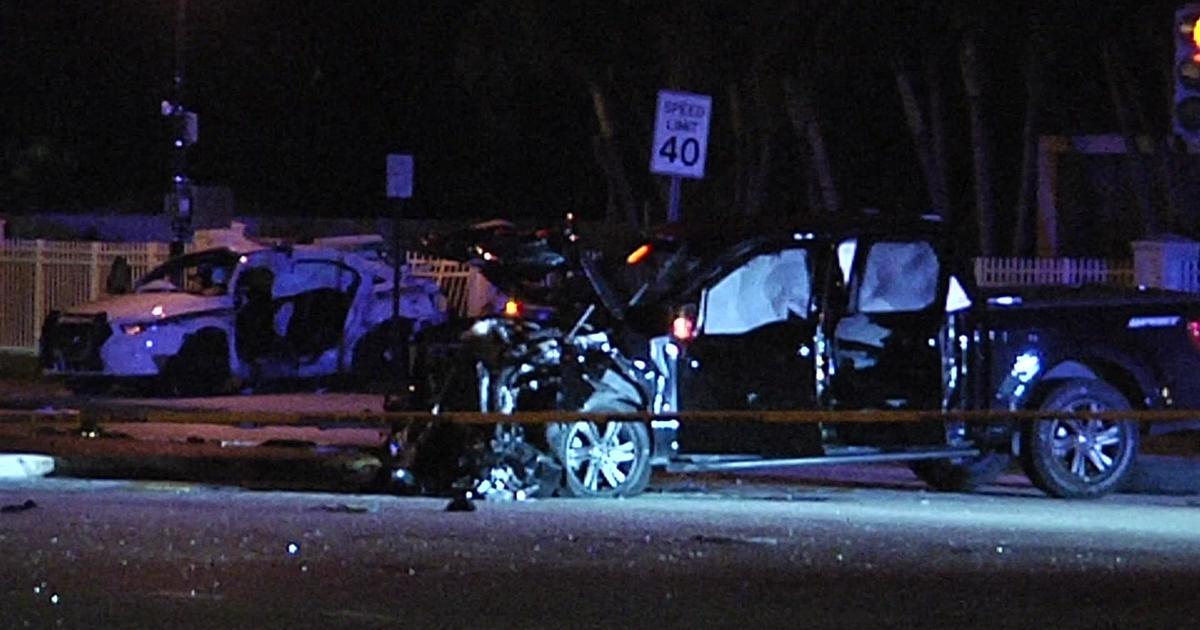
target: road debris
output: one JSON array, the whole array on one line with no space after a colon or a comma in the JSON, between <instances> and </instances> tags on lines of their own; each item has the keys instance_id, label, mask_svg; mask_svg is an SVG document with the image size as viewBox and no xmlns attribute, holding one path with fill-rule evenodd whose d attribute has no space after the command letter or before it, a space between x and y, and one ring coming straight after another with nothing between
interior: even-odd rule
<instances>
[{"instance_id":1,"label":"road debris","mask_svg":"<svg viewBox=\"0 0 1200 630\"><path fill-rule=\"evenodd\" d=\"M444 510L450 512L468 512L475 511L476 507L472 499L472 493L468 491L457 493Z\"/></svg>"},{"instance_id":2,"label":"road debris","mask_svg":"<svg viewBox=\"0 0 1200 630\"><path fill-rule=\"evenodd\" d=\"M31 499L27 499L24 503L7 505L0 507L0 513L5 513L5 514L22 512L30 510L38 507L37 503Z\"/></svg>"},{"instance_id":3,"label":"road debris","mask_svg":"<svg viewBox=\"0 0 1200 630\"><path fill-rule=\"evenodd\" d=\"M328 504L320 506L314 509L325 512L332 513L348 513L357 514L373 512L377 511L378 505L372 506L358 504L338 503L336 504Z\"/></svg>"}]
</instances>

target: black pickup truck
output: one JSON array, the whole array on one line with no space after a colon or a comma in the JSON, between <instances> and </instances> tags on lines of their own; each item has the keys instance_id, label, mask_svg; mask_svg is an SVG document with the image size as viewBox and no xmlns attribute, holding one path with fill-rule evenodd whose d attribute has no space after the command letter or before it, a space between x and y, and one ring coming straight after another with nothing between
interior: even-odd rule
<instances>
[{"instance_id":1,"label":"black pickup truck","mask_svg":"<svg viewBox=\"0 0 1200 630\"><path fill-rule=\"evenodd\" d=\"M727 226L706 236L683 234L649 243L639 254L655 247L676 269L678 299L669 305L671 335L651 338L649 356L667 380L657 412L709 410L1020 410L1087 411L1200 407L1200 300L1188 294L1095 286L977 289L968 259L957 256L939 221L928 219L863 225L756 229L749 235ZM656 421L653 425L653 461L676 471L733 470L839 461L908 461L919 477L938 489L967 490L996 479L1017 458L1033 483L1057 497L1096 497L1118 489L1130 476L1142 433L1167 431L1190 425L1048 418L1029 422L758 424ZM660 305L632 318L667 322Z\"/></svg>"},{"instance_id":2,"label":"black pickup truck","mask_svg":"<svg viewBox=\"0 0 1200 630\"><path fill-rule=\"evenodd\" d=\"M1142 434L1190 426L1121 420L1120 410L1200 408L1200 300L1186 294L1092 286L979 290L955 242L937 220L883 221L877 218L852 224L720 226L712 231L674 229L648 240L616 263L624 272L617 277L572 230L519 234L504 224L485 224L429 242L432 252L472 261L510 298L502 311L441 330L448 342L420 340L417 353L433 413L458 410L504 413L551 410L563 419L539 431L505 423L481 434L435 423L403 428L393 437L400 467L411 468L416 478L449 480L466 471L479 491L563 493L579 496L627 496L645 489L653 466L681 472L756 469L839 462L907 462L922 479L938 489L967 490L996 479L1017 459L1038 488L1058 497L1096 497L1115 490L1130 476ZM954 412L1017 411L1034 420L786 423L748 422L745 415L774 410ZM571 413L651 413L652 422L574 420ZM626 278L627 294L605 278ZM1111 412L1100 418L1081 418L1081 412Z\"/></svg>"}]
</instances>

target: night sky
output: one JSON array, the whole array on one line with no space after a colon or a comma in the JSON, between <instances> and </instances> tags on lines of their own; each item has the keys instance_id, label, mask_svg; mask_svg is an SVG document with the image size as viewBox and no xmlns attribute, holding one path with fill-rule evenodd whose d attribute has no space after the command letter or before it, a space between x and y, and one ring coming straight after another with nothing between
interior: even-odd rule
<instances>
[{"instance_id":1,"label":"night sky","mask_svg":"<svg viewBox=\"0 0 1200 630\"><path fill-rule=\"evenodd\" d=\"M811 79L844 207L925 208L929 203L900 105L891 66L935 59L942 79L956 203L971 203L966 109L955 50L964 27L979 31L989 130L995 153L996 192L1002 206L1011 206L1016 190L1025 93L1022 75L1031 28L1044 32L1048 65L1041 133L1101 133L1118 131L1100 56L1101 42L1114 43L1152 134L1167 130L1173 2L1000 2L976 10L954 2L594 2L374 1L189 0L186 104L200 115L200 143L189 153L195 181L232 187L242 213L360 217L385 212L384 155L404 151L416 157L416 191L407 213L428 217L551 216L571 209L586 217L602 218L609 193L591 142L598 128L586 82L601 81L611 101L623 161L636 197L661 213L660 183L646 171L656 89L669 86L714 95L708 178L685 184L685 205L694 212L719 212L730 203L734 148L728 97L731 84L750 94L756 79L766 95L754 121L769 138L771 152L765 211L786 215L804 209L808 196L795 135L777 96L782 78L802 69ZM0 213L111 208L129 211L157 211L168 176L168 129L158 107L170 93L176 0L34 1L0 0L0 159Z\"/></svg>"}]
</instances>

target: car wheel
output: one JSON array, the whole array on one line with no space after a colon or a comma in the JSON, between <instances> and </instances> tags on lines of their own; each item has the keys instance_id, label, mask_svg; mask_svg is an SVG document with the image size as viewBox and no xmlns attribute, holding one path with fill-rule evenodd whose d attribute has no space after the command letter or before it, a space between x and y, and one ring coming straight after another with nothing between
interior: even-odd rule
<instances>
[{"instance_id":1,"label":"car wheel","mask_svg":"<svg viewBox=\"0 0 1200 630\"><path fill-rule=\"evenodd\" d=\"M650 438L646 426L639 422L601 422L583 421L551 425L548 429L548 438L561 462L565 479L563 494L576 497L627 497L642 493L648 484L651 472L650 457Z\"/></svg>"},{"instance_id":2,"label":"car wheel","mask_svg":"<svg viewBox=\"0 0 1200 630\"><path fill-rule=\"evenodd\" d=\"M352 370L354 381L352 388L370 391L385 391L409 376L408 371L408 346L413 327L412 320L401 319L399 323L380 326L363 337L356 346ZM397 335L402 343L399 348L394 347Z\"/></svg>"},{"instance_id":3,"label":"car wheel","mask_svg":"<svg viewBox=\"0 0 1200 630\"><path fill-rule=\"evenodd\" d=\"M1128 420L1049 418L1031 423L1022 433L1022 461L1026 472L1035 486L1052 496L1064 498L1095 498L1117 490L1130 477L1139 444L1139 430L1136 422ZM1092 412L1128 410L1132 407L1119 391L1103 381L1087 379L1070 379L1050 390L1040 406L1040 410L1062 412Z\"/></svg>"},{"instance_id":4,"label":"car wheel","mask_svg":"<svg viewBox=\"0 0 1200 630\"><path fill-rule=\"evenodd\" d=\"M968 492L993 482L1007 470L1012 460L1011 454L1004 452L988 452L975 457L952 460L925 460L913 462L910 467L917 477L936 490L948 492Z\"/></svg>"},{"instance_id":5,"label":"car wheel","mask_svg":"<svg viewBox=\"0 0 1200 630\"><path fill-rule=\"evenodd\" d=\"M159 389L162 394L168 396L196 396L220 394L230 389L232 381L227 340L223 333L214 331L201 331L187 338L179 353L165 361L159 380Z\"/></svg>"}]
</instances>

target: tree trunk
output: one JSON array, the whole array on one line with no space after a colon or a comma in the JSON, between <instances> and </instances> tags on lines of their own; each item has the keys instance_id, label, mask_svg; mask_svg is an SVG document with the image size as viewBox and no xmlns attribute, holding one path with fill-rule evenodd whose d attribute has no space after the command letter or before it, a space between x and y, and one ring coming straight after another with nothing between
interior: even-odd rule
<instances>
[{"instance_id":1,"label":"tree trunk","mask_svg":"<svg viewBox=\"0 0 1200 630\"><path fill-rule=\"evenodd\" d=\"M754 122L750 136L752 142L746 154L753 154L746 179L745 213L750 216L761 214L767 191L771 152L771 111L761 74L757 68L752 73L752 78L754 101Z\"/></svg>"},{"instance_id":2,"label":"tree trunk","mask_svg":"<svg viewBox=\"0 0 1200 630\"><path fill-rule=\"evenodd\" d=\"M740 209L744 207L745 197L746 150L745 127L742 111L741 96L737 83L731 83L727 89L729 101L731 129L732 127L735 160L733 182L733 209Z\"/></svg>"},{"instance_id":3,"label":"tree trunk","mask_svg":"<svg viewBox=\"0 0 1200 630\"><path fill-rule=\"evenodd\" d=\"M981 75L977 46L974 33L968 32L964 37L960 54L960 67L969 107L975 188L975 210L978 233L979 255L986 257L997 255L995 228L995 204L991 182L990 159L986 126L984 120Z\"/></svg>"},{"instance_id":4,"label":"tree trunk","mask_svg":"<svg viewBox=\"0 0 1200 630\"><path fill-rule=\"evenodd\" d=\"M893 69L901 102L918 161L924 177L932 206L942 212L935 200L934 191L937 185L930 130L926 124L923 109L918 99L910 74L904 67L901 62L893 63Z\"/></svg>"},{"instance_id":5,"label":"tree trunk","mask_svg":"<svg viewBox=\"0 0 1200 630\"><path fill-rule=\"evenodd\" d=\"M788 115L794 130L799 139L807 144L810 154L810 160L820 194L823 210L828 213L837 213L840 206L838 194L834 182L831 164L817 115L813 106L807 83L800 79L788 78L784 80L784 94Z\"/></svg>"},{"instance_id":6,"label":"tree trunk","mask_svg":"<svg viewBox=\"0 0 1200 630\"><path fill-rule=\"evenodd\" d=\"M1149 161L1158 195L1164 205L1166 225L1168 230L1183 229L1185 222L1181 209L1182 204L1172 171L1175 153L1169 136L1162 141L1152 140L1149 144ZM1131 74L1127 65L1115 65L1125 94L1140 94L1135 77ZM1129 99L1130 107L1137 121L1138 127L1143 133L1153 129L1137 99Z\"/></svg>"},{"instance_id":7,"label":"tree trunk","mask_svg":"<svg viewBox=\"0 0 1200 630\"><path fill-rule=\"evenodd\" d=\"M1156 236L1161 231L1158 216L1147 190L1145 174L1148 172L1138 138L1129 104L1122 94L1120 79L1116 71L1111 46L1104 46L1102 56L1112 102L1124 140L1126 152L1125 160L1128 189L1141 219L1145 236L1150 237Z\"/></svg>"},{"instance_id":8,"label":"tree trunk","mask_svg":"<svg viewBox=\"0 0 1200 630\"><path fill-rule=\"evenodd\" d=\"M946 154L947 148L945 137L945 117L942 96L942 83L937 62L931 54L925 58L925 72L926 84L929 101L929 121L932 169L931 198L933 205L944 221L949 222L954 216L949 189L949 176L947 166L948 162Z\"/></svg>"},{"instance_id":9,"label":"tree trunk","mask_svg":"<svg viewBox=\"0 0 1200 630\"><path fill-rule=\"evenodd\" d=\"M1032 256L1036 239L1033 219L1036 213L1036 196L1038 180L1039 135L1038 131L1042 98L1042 85L1044 49L1040 44L1040 37L1035 34L1027 56L1025 76L1026 96L1025 120L1022 135L1022 162L1018 195L1014 211L1016 222L1013 235L1012 253L1016 256Z\"/></svg>"},{"instance_id":10,"label":"tree trunk","mask_svg":"<svg viewBox=\"0 0 1200 630\"><path fill-rule=\"evenodd\" d=\"M615 129L609 112L605 95L599 84L593 81L588 84L592 97L594 110L600 131L594 138L595 152L615 195L618 204L625 214L630 226L637 230L639 221L637 204L625 173L625 168L617 146Z\"/></svg>"}]
</instances>

